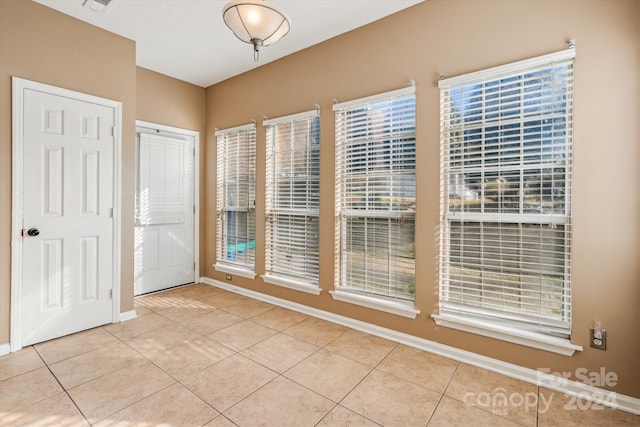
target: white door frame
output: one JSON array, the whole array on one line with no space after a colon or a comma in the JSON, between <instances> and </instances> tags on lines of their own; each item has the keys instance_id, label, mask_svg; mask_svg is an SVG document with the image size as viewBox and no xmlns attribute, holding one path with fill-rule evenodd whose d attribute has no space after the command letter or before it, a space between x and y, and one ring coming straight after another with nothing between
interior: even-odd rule
<instances>
[{"instance_id":1,"label":"white door frame","mask_svg":"<svg viewBox=\"0 0 640 427\"><path fill-rule=\"evenodd\" d=\"M60 96L114 108L114 118L113 213L113 276L112 299L113 311L112 322L120 322L121 260L121 169L122 111L122 103L104 98L40 83L12 76L12 83L12 205L11 270L11 311L10 342L11 352L22 349L22 289L23 285L22 268L23 258L22 254L23 246L22 228L23 224L23 194L24 184L23 180L24 164L23 154L24 96L24 90L29 89L53 95Z\"/></svg>"},{"instance_id":2,"label":"white door frame","mask_svg":"<svg viewBox=\"0 0 640 427\"><path fill-rule=\"evenodd\" d=\"M199 250L200 246L199 238L200 212L200 190L199 186L200 174L200 166L199 131L190 130L141 120L136 120L136 127L152 129L161 132L168 132L181 135L194 137L194 159L193 180L194 204L195 208L194 217L194 260L195 264L194 273L194 283L198 283L200 276Z\"/></svg>"}]
</instances>

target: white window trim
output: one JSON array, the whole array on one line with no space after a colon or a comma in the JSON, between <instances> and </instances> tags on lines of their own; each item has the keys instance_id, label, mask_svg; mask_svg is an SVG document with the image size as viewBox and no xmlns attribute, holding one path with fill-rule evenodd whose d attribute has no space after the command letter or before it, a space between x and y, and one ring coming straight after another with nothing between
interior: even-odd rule
<instances>
[{"instance_id":1,"label":"white window trim","mask_svg":"<svg viewBox=\"0 0 640 427\"><path fill-rule=\"evenodd\" d=\"M319 295L323 290L317 285L310 283L297 279L293 279L282 276L275 274L266 274L261 276L264 282L269 284L283 287L298 291L305 292L310 294Z\"/></svg>"},{"instance_id":2,"label":"white window trim","mask_svg":"<svg viewBox=\"0 0 640 427\"><path fill-rule=\"evenodd\" d=\"M340 286L336 286L335 290L330 292L333 299L362 306L413 319L420 313L420 310L416 309L412 303L410 305L388 300L380 295L362 295L351 291L351 288L342 288L347 290L342 290ZM402 88L365 97L334 104L332 108L335 113L347 111L353 108L379 102L406 96L416 96L416 90L415 81L411 80L409 87ZM385 212L383 213L358 211L353 214L365 218L384 218L403 217L407 215L407 212ZM341 283L338 275L342 274L337 247L334 250L334 260L336 263L336 273L335 280L336 284ZM337 221L334 225L335 240L336 245L342 232L340 226ZM337 218L341 217L344 213L348 213L348 210L341 211L336 202L336 214ZM339 173L336 166L336 185L338 185L338 179ZM411 216L415 221L415 212ZM336 140L336 153L337 151L337 138ZM336 200L338 197L338 192L336 192Z\"/></svg>"},{"instance_id":3,"label":"white window trim","mask_svg":"<svg viewBox=\"0 0 640 427\"><path fill-rule=\"evenodd\" d=\"M415 319L417 315L419 315L421 311L415 308L411 305L375 297L358 294L348 291L344 291L339 289L329 291L334 300L345 302L385 312L412 319Z\"/></svg>"},{"instance_id":4,"label":"white window trim","mask_svg":"<svg viewBox=\"0 0 640 427\"><path fill-rule=\"evenodd\" d=\"M271 119L266 118L263 121L263 126L275 125L280 123L290 121L301 120L313 117L319 117L320 115L319 110L311 110L304 112L297 113L285 116L275 118Z\"/></svg>"},{"instance_id":5,"label":"white window trim","mask_svg":"<svg viewBox=\"0 0 640 427\"><path fill-rule=\"evenodd\" d=\"M251 270L252 269L238 267L219 263L212 265L216 271L222 272L243 277L251 279L255 279L256 275L255 271Z\"/></svg>"},{"instance_id":6,"label":"white window trim","mask_svg":"<svg viewBox=\"0 0 640 427\"><path fill-rule=\"evenodd\" d=\"M255 121L251 123L237 126L229 128L221 129L216 129L214 135L217 136L215 137L224 135L230 133L238 132L239 131L252 130L256 128Z\"/></svg>"},{"instance_id":7,"label":"white window trim","mask_svg":"<svg viewBox=\"0 0 640 427\"><path fill-rule=\"evenodd\" d=\"M340 103L333 104L333 111L347 110L355 106L359 106L365 104L374 103L387 100L391 98L406 96L411 95L415 95L416 89L414 81L411 81L411 86L399 89L377 94Z\"/></svg>"},{"instance_id":8,"label":"white window trim","mask_svg":"<svg viewBox=\"0 0 640 427\"><path fill-rule=\"evenodd\" d=\"M261 276L266 283L312 294L318 295L323 291L317 284L307 281L300 277L296 278L288 277L282 275L275 272L270 272L272 266L267 260L266 265L267 272ZM270 126L277 126L278 124L313 118L320 117L319 105L315 110L311 110L270 119L266 117L262 124L266 128ZM266 207L267 215L267 221L271 215L277 218L278 214L271 213L272 206L267 193ZM313 216L317 218L320 216L317 208L315 211L309 210L303 213L308 217ZM302 218L303 216L302 212L297 212L292 215ZM266 249L272 243L267 236ZM267 170L268 172L271 164L267 163ZM270 257L269 253L265 253L266 258ZM267 176L267 184L271 181ZM269 150L269 145L267 142L267 150ZM278 162L274 159L274 164ZM269 252L269 248L264 251ZM266 129L268 133L270 129ZM267 162L271 161L267 158Z\"/></svg>"},{"instance_id":9,"label":"white window trim","mask_svg":"<svg viewBox=\"0 0 640 427\"><path fill-rule=\"evenodd\" d=\"M535 67L539 65L545 65L551 62L560 61L575 58L576 48L569 48L569 49L519 61L482 70L453 77L443 79L438 82L438 87L441 89L476 81L480 77L488 80L498 78L503 75L510 74L518 71L524 68Z\"/></svg>"},{"instance_id":10,"label":"white window trim","mask_svg":"<svg viewBox=\"0 0 640 427\"><path fill-rule=\"evenodd\" d=\"M255 253L254 256L252 265L253 269L244 267L240 265L233 266L220 263L224 260L218 259L219 246L222 245L219 222L219 218L220 212L218 206L216 206L216 230L217 234L216 239L216 263L212 266L218 271L233 274L252 279L256 278L255 267ZM251 131L256 132L256 123L253 119L251 123L250 123L224 129L215 129L215 135L216 139L220 136L242 131ZM219 197L219 181L216 184L216 197ZM254 167L254 194L255 192L255 186L257 183L255 173L255 164ZM257 150L257 135L253 135L256 139L254 142L254 150ZM254 204L253 208L255 212L255 193L254 196ZM218 147L216 147L216 157L218 153ZM219 159L216 159L216 165L218 165ZM256 225L255 220L254 221L254 230Z\"/></svg>"},{"instance_id":11,"label":"white window trim","mask_svg":"<svg viewBox=\"0 0 640 427\"><path fill-rule=\"evenodd\" d=\"M501 325L497 323L448 314L432 314L431 316L437 325L497 339L504 341L551 352L567 356L572 356L575 351L583 351L583 347L571 343L569 339L561 338L515 328L511 326Z\"/></svg>"},{"instance_id":12,"label":"white window trim","mask_svg":"<svg viewBox=\"0 0 640 427\"><path fill-rule=\"evenodd\" d=\"M439 307L440 312L431 315L437 325L447 327L547 351L570 356L576 351L582 351L583 347L572 344L569 337L563 338L526 330L494 321L443 312L442 302ZM439 80L438 87L442 90L462 85L478 83L517 73L523 69L539 67L547 68L550 63L567 61L575 58L576 52L574 46L568 49L548 54L453 77ZM487 214L463 213L465 214L443 212L443 205L441 200L441 216L447 220L456 220L457 215L469 221L492 221L510 223L535 223L566 224L570 223L570 212L566 215L557 215ZM443 236L440 236L440 256L442 256ZM442 293L442 282L439 287ZM571 196L567 198L569 204Z\"/></svg>"}]
</instances>

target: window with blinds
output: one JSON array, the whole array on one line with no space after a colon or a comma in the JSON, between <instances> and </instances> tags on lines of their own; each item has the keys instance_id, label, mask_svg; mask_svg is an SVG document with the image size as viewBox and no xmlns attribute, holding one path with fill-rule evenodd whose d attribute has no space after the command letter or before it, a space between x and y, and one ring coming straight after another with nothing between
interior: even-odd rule
<instances>
[{"instance_id":1,"label":"window with blinds","mask_svg":"<svg viewBox=\"0 0 640 427\"><path fill-rule=\"evenodd\" d=\"M413 302L415 294L415 217L416 197L415 156L416 107L415 88L411 87L362 99L334 105L336 121L336 232L335 241L336 289L408 302Z\"/></svg>"},{"instance_id":2,"label":"window with blinds","mask_svg":"<svg viewBox=\"0 0 640 427\"><path fill-rule=\"evenodd\" d=\"M255 261L255 170L256 138L255 123L228 129L216 131L217 149L217 263L230 265L253 270Z\"/></svg>"},{"instance_id":3,"label":"window with blinds","mask_svg":"<svg viewBox=\"0 0 640 427\"><path fill-rule=\"evenodd\" d=\"M565 51L440 81L441 105L441 199L440 312L512 326L522 330L563 337L570 336L571 315L570 259L571 245L571 197L573 82L573 63L575 49Z\"/></svg>"},{"instance_id":4,"label":"window with blinds","mask_svg":"<svg viewBox=\"0 0 640 427\"><path fill-rule=\"evenodd\" d=\"M319 114L316 110L289 116L265 121L267 154L266 165L266 237L265 268L267 276L276 275L308 285L318 286L319 268L319 189L320 167L320 121Z\"/></svg>"}]
</instances>

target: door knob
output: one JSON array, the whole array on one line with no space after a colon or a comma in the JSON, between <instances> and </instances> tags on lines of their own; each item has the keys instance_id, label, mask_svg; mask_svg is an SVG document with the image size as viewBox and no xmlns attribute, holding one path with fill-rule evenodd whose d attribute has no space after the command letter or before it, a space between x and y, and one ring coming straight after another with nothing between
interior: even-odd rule
<instances>
[{"instance_id":1,"label":"door knob","mask_svg":"<svg viewBox=\"0 0 640 427\"><path fill-rule=\"evenodd\" d=\"M40 233L38 229L36 228L32 228L27 231L27 234L32 237L38 236Z\"/></svg>"}]
</instances>

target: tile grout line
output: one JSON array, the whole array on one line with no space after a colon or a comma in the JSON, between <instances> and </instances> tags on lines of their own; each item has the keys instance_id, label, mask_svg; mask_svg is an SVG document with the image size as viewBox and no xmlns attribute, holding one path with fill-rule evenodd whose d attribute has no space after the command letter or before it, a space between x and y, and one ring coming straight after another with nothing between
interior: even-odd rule
<instances>
[{"instance_id":1,"label":"tile grout line","mask_svg":"<svg viewBox=\"0 0 640 427\"><path fill-rule=\"evenodd\" d=\"M442 391L438 400L434 408L425 425L425 427L428 427L429 424L432 420L435 414L445 395L447 389L451 383L460 365L460 362L456 362L456 365L454 370Z\"/></svg>"},{"instance_id":2,"label":"tile grout line","mask_svg":"<svg viewBox=\"0 0 640 427\"><path fill-rule=\"evenodd\" d=\"M445 396L458 402L462 403L466 406L468 406L466 402L459 399L453 396L446 395L446 391L449 386L453 380L455 374L460 366L464 362L457 362L456 368L453 373L447 384L447 385L442 393L441 399L439 400L438 405L439 405L441 401ZM526 426L527 425L520 422L495 413L480 406L471 405L471 407L485 412L490 415L494 417L498 417L514 424L522 426ZM535 427L537 427L537 418L536 423ZM435 408L434 413L435 415Z\"/></svg>"},{"instance_id":3,"label":"tile grout line","mask_svg":"<svg viewBox=\"0 0 640 427\"><path fill-rule=\"evenodd\" d=\"M38 351L34 344L33 348L36 353L40 358L49 372L59 385L63 392L69 399L78 412L82 417L85 422L90 426L92 426L87 417L84 413L79 407L67 390L61 383L55 374L54 374L49 365ZM46 399L46 398L38 400L41 401ZM86 353L81 353L84 354ZM63 359L66 360L68 359Z\"/></svg>"},{"instance_id":4,"label":"tile grout line","mask_svg":"<svg viewBox=\"0 0 640 427\"><path fill-rule=\"evenodd\" d=\"M365 419L370 421L377 425L381 425L379 423L358 412L347 407L341 404L369 375L376 370L377 367L398 347L399 343L395 343L394 347L374 366L368 365L352 358L330 350L326 349L326 351L332 352L348 359L362 364L370 368L368 372L352 387L345 394L339 401L336 406L340 406L345 409L360 416ZM350 331L354 329L349 328Z\"/></svg>"}]
</instances>

